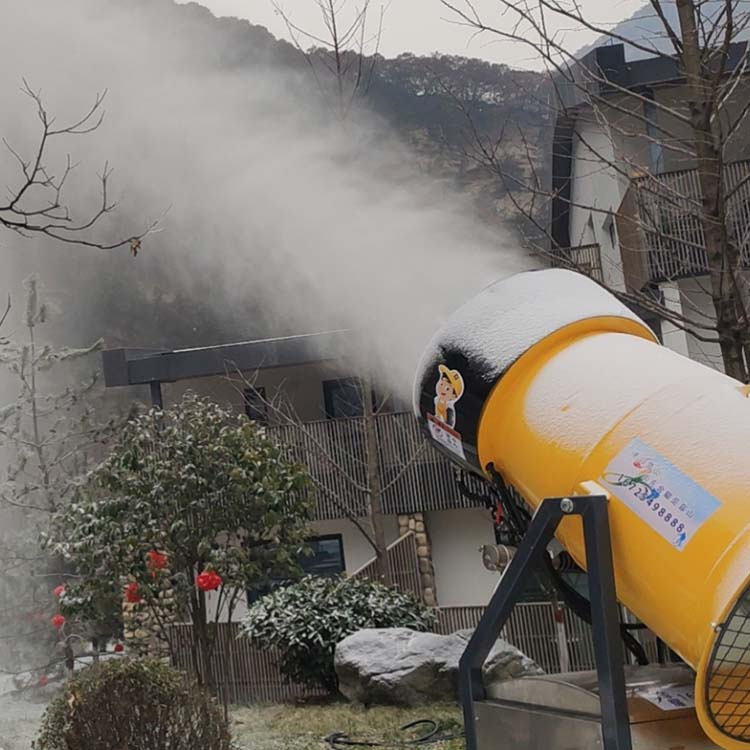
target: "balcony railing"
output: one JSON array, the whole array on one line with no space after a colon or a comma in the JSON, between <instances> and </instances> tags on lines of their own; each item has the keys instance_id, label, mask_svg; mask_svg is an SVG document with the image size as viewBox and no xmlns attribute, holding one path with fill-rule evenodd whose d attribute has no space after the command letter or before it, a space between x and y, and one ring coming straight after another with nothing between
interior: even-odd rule
<instances>
[{"instance_id":1,"label":"balcony railing","mask_svg":"<svg viewBox=\"0 0 750 750\"><path fill-rule=\"evenodd\" d=\"M701 217L701 191L697 169L655 175L647 175L637 178L634 183L638 215L646 252L646 277L652 281L665 281L708 273L708 263ZM745 263L750 264L750 161L737 161L724 166L724 185L727 198L727 229L730 238L740 250Z\"/></svg>"},{"instance_id":2,"label":"balcony railing","mask_svg":"<svg viewBox=\"0 0 750 750\"><path fill-rule=\"evenodd\" d=\"M349 418L268 427L269 435L285 447L290 458L307 466L312 477L319 520L331 520L351 516L363 517L367 515L369 498L367 468L367 445L364 418ZM409 413L377 414L375 421L378 451L378 469L382 492L382 503L385 514L402 514L477 506L478 501L471 501L462 493L452 464L425 441L413 415ZM464 480L473 493L483 497L487 496L487 488L483 481L467 475Z\"/></svg>"},{"instance_id":3,"label":"balcony railing","mask_svg":"<svg viewBox=\"0 0 750 750\"><path fill-rule=\"evenodd\" d=\"M596 244L588 244L554 251L551 258L552 266L570 268L591 277L595 280L604 283L600 246Z\"/></svg>"}]
</instances>

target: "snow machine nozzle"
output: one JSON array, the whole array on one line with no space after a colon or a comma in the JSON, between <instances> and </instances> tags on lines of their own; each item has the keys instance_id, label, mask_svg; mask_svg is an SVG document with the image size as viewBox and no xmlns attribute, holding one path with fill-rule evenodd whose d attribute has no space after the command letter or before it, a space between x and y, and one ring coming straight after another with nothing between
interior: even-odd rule
<instances>
[{"instance_id":1,"label":"snow machine nozzle","mask_svg":"<svg viewBox=\"0 0 750 750\"><path fill-rule=\"evenodd\" d=\"M521 273L496 282L458 310L435 336L416 371L413 408L430 442L459 466L490 479L492 469L534 509L546 498L593 494L608 497L616 588L618 599L696 671L695 707L703 730L720 748L750 748L750 460L750 400L742 383L661 346L650 328L614 296L587 277L567 270L552 269ZM581 519L569 518L561 523L557 536L577 564L586 569Z\"/></svg>"}]
</instances>

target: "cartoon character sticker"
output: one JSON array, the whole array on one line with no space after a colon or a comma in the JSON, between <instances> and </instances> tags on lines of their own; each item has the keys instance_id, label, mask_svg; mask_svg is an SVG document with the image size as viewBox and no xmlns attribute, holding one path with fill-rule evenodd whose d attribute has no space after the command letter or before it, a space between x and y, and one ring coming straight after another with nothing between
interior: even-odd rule
<instances>
[{"instance_id":1,"label":"cartoon character sticker","mask_svg":"<svg viewBox=\"0 0 750 750\"><path fill-rule=\"evenodd\" d=\"M434 413L427 416L430 433L434 440L465 461L461 434L455 430L456 420L456 404L464 394L464 381L459 371L442 364L438 367L439 375L435 388Z\"/></svg>"},{"instance_id":2,"label":"cartoon character sticker","mask_svg":"<svg viewBox=\"0 0 750 750\"><path fill-rule=\"evenodd\" d=\"M455 405L460 399L464 391L464 381L458 370L450 369L442 363L439 367L439 377L436 387L436 396L434 400L435 415L438 420L452 428L455 428L456 420Z\"/></svg>"}]
</instances>

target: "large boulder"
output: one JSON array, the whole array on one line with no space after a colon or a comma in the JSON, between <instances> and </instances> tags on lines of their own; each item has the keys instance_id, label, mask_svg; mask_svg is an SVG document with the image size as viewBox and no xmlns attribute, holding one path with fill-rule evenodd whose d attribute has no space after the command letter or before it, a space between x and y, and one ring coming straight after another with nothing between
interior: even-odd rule
<instances>
[{"instance_id":1,"label":"large boulder","mask_svg":"<svg viewBox=\"0 0 750 750\"><path fill-rule=\"evenodd\" d=\"M368 705L377 704L412 706L433 701L450 701L458 699L458 664L472 631L461 631L448 636L414 631L406 628L363 629L339 642L335 652L335 666L341 693L350 700ZM485 663L484 674L486 683L541 673L542 671L534 662L513 646L502 640L498 640Z\"/></svg>"}]
</instances>

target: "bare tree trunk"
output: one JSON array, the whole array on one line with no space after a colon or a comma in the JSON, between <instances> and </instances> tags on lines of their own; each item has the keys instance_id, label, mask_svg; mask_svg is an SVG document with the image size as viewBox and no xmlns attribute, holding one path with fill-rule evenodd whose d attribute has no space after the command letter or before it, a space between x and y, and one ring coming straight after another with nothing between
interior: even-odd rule
<instances>
[{"instance_id":1,"label":"bare tree trunk","mask_svg":"<svg viewBox=\"0 0 750 750\"><path fill-rule=\"evenodd\" d=\"M369 507L369 513L375 545L376 563L380 580L387 585L394 585L387 553L387 548L382 507L382 479L380 473L380 464L376 423L376 417L372 384L369 376L365 376L362 381L362 390L367 466L367 480Z\"/></svg>"},{"instance_id":2,"label":"bare tree trunk","mask_svg":"<svg viewBox=\"0 0 750 750\"><path fill-rule=\"evenodd\" d=\"M697 10L694 0L676 0L681 32L682 58L690 100L689 104L697 166L697 170L702 196L701 218L711 283L711 291L717 319L717 329L724 364L727 374L744 382L748 380L743 341L748 326L738 281L735 277L736 269L740 268L739 252L728 236L721 151L714 133L713 100L715 84L713 72L703 62L696 16Z\"/></svg>"}]
</instances>

